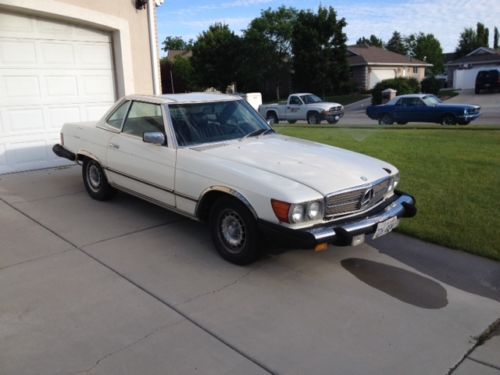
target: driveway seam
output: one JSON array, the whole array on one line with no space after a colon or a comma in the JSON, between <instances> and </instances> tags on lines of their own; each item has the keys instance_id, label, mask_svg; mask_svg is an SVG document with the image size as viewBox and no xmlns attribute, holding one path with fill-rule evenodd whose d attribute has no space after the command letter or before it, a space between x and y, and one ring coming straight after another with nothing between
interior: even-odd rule
<instances>
[{"instance_id":1,"label":"driveway seam","mask_svg":"<svg viewBox=\"0 0 500 375\"><path fill-rule=\"evenodd\" d=\"M0 197L0 200L10 207L50 232L62 240L73 246L73 247L123 279L127 281L141 291L153 298L185 319L221 343L260 368L270 374L275 374L276 372L272 370L262 363L244 352L232 344L227 341L216 333L195 320L172 304L163 298L150 291L124 274L102 261L98 258L75 244L36 219L11 204Z\"/></svg>"},{"instance_id":2,"label":"driveway seam","mask_svg":"<svg viewBox=\"0 0 500 375\"><path fill-rule=\"evenodd\" d=\"M500 370L500 367L494 365L487 362L482 361L469 356L467 359L482 365L498 370Z\"/></svg>"},{"instance_id":3,"label":"driveway seam","mask_svg":"<svg viewBox=\"0 0 500 375\"><path fill-rule=\"evenodd\" d=\"M5 267L0 267L0 271L14 267L20 265L36 261L54 256L63 254L67 252L77 250L74 248L70 248L65 250L57 251L52 253L29 259L12 264L4 266Z\"/></svg>"}]
</instances>

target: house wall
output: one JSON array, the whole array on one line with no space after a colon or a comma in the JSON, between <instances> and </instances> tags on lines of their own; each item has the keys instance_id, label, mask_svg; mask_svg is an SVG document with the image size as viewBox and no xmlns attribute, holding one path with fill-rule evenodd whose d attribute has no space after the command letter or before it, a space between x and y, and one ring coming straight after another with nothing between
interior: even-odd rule
<instances>
[{"instance_id":1,"label":"house wall","mask_svg":"<svg viewBox=\"0 0 500 375\"><path fill-rule=\"evenodd\" d=\"M69 21L75 23L111 31L113 36L114 59L117 73L117 91L120 96L133 93L148 94L153 94L153 85L151 55L149 44L149 35L147 9L135 10L135 1L129 0L43 0L0 0L0 6L11 11L33 14L56 19Z\"/></svg>"}]
</instances>

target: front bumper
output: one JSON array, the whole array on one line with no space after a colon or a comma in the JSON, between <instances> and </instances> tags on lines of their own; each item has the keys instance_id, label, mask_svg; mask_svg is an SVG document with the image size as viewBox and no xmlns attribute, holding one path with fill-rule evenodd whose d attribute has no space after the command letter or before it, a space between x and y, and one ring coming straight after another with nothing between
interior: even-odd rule
<instances>
[{"instance_id":1,"label":"front bumper","mask_svg":"<svg viewBox=\"0 0 500 375\"><path fill-rule=\"evenodd\" d=\"M328 111L322 112L322 119L326 120L329 122L336 122L340 120L344 115L344 111L342 110L340 111Z\"/></svg>"},{"instance_id":2,"label":"front bumper","mask_svg":"<svg viewBox=\"0 0 500 375\"><path fill-rule=\"evenodd\" d=\"M328 243L341 246L347 246L351 245L353 241L353 237L362 234L370 234L375 232L378 224L394 217L402 218L415 216L417 210L415 204L415 198L408 194L396 191L394 197L386 204L371 211L367 212L364 216L331 223L323 224L314 227L301 229L293 229L265 221L259 221L259 228L263 234L279 241L291 244L295 247L312 248L321 243Z\"/></svg>"},{"instance_id":3,"label":"front bumper","mask_svg":"<svg viewBox=\"0 0 500 375\"><path fill-rule=\"evenodd\" d=\"M473 114L469 114L458 116L459 120L468 121L472 121L480 117L480 113L477 113Z\"/></svg>"}]
</instances>

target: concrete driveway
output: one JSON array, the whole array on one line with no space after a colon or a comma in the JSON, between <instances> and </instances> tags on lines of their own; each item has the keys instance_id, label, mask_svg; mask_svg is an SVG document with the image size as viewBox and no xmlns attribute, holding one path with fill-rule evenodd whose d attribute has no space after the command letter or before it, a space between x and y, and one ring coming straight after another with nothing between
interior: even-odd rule
<instances>
[{"instance_id":1,"label":"concrete driveway","mask_svg":"<svg viewBox=\"0 0 500 375\"><path fill-rule=\"evenodd\" d=\"M225 262L213 251L208 232L204 226L124 194L109 202L94 202L83 190L79 167L64 168L0 176L0 374L253 374L268 373L303 374L500 374L500 338L489 327L500 318L500 268L498 263L394 234L355 248L333 248L323 253L298 250L271 253L250 267L238 267Z\"/></svg>"}]
</instances>

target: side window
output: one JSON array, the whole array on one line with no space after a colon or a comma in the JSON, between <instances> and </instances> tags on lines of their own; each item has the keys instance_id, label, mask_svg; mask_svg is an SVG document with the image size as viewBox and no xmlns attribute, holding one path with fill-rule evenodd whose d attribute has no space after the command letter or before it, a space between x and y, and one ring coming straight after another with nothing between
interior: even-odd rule
<instances>
[{"instance_id":1,"label":"side window","mask_svg":"<svg viewBox=\"0 0 500 375\"><path fill-rule=\"evenodd\" d=\"M115 110L107 120L107 124L117 129L121 129L122 124L125 117L127 113L129 107L130 101L125 101L124 103Z\"/></svg>"},{"instance_id":2,"label":"side window","mask_svg":"<svg viewBox=\"0 0 500 375\"><path fill-rule=\"evenodd\" d=\"M129 113L123 127L122 132L126 134L137 136L142 138L145 132L160 132L164 133L164 124L160 105L156 104L133 101Z\"/></svg>"},{"instance_id":3,"label":"side window","mask_svg":"<svg viewBox=\"0 0 500 375\"><path fill-rule=\"evenodd\" d=\"M295 105L300 105L301 103L300 99L296 96L292 96L290 99L290 104Z\"/></svg>"}]
</instances>

